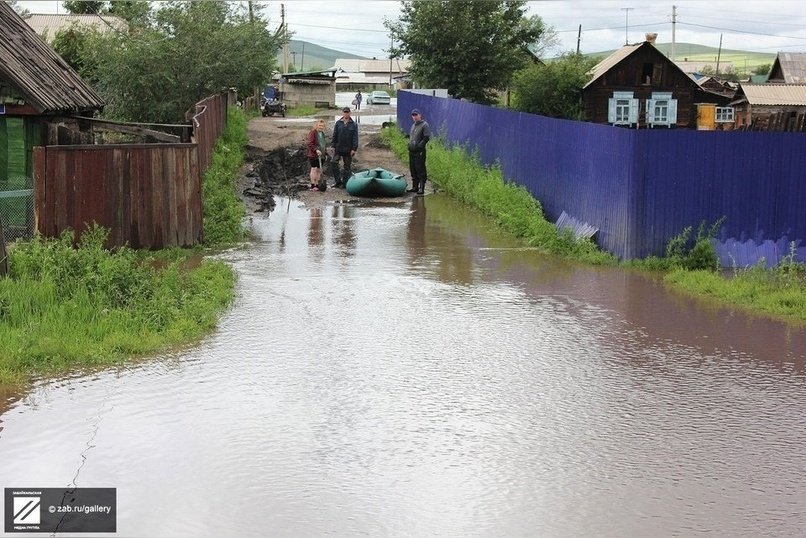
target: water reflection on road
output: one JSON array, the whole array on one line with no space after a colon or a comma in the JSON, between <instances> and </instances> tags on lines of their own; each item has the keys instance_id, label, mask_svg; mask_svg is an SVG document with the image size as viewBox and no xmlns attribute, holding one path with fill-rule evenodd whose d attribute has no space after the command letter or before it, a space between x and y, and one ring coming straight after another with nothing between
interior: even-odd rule
<instances>
[{"instance_id":1,"label":"water reflection on road","mask_svg":"<svg viewBox=\"0 0 806 538\"><path fill-rule=\"evenodd\" d=\"M119 535L268 536L374 535L439 536L686 536L708 532L720 536L799 535L806 526L806 384L806 331L716 308L669 293L654 279L609 268L579 267L525 248L461 206L439 195L407 199L398 204L337 204L309 210L283 199L269 218L253 220L254 245L225 255L239 271L239 298L217 332L195 349L113 371L41 384L1 416L0 473L7 485L66 485L118 487Z\"/></svg>"}]
</instances>

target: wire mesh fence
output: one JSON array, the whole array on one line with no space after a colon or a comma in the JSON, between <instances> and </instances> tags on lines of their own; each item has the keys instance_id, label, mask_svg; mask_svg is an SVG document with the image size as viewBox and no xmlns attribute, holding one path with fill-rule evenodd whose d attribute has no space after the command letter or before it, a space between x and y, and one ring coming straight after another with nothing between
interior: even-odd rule
<instances>
[{"instance_id":1,"label":"wire mesh fence","mask_svg":"<svg viewBox=\"0 0 806 538\"><path fill-rule=\"evenodd\" d=\"M6 244L19 239L31 239L34 234L34 208L32 182L31 178L10 178L6 180L0 180L0 218L2 222L3 232Z\"/></svg>"}]
</instances>

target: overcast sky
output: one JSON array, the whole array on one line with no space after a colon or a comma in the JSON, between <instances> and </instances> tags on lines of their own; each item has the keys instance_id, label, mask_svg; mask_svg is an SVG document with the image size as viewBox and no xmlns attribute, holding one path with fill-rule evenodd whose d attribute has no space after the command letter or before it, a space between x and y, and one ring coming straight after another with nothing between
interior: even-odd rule
<instances>
[{"instance_id":1,"label":"overcast sky","mask_svg":"<svg viewBox=\"0 0 806 538\"><path fill-rule=\"evenodd\" d=\"M657 32L659 43L672 42L672 4L677 5L676 43L686 42L718 47L722 33L722 48L774 53L779 51L806 52L806 2L801 0L675 0L667 3L630 0L545 0L528 2L529 13L541 16L548 25L553 27L561 41L559 52L576 49L578 28L582 24L581 52L595 52L617 48L625 44L625 39L631 43L642 41L646 32ZM396 19L399 14L399 1L336 1L293 0L284 2L289 29L296 34L292 37L327 47L367 57L386 57L390 39L383 26L384 19ZM59 1L21 1L22 5L33 13L49 13L64 12ZM273 28L280 24L280 2L259 2L265 6Z\"/></svg>"}]
</instances>

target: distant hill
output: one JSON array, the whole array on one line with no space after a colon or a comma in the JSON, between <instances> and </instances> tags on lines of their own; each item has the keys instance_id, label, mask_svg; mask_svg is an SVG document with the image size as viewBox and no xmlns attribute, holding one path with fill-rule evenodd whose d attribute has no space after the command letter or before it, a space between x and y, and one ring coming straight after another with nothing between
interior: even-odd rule
<instances>
[{"instance_id":1,"label":"distant hill","mask_svg":"<svg viewBox=\"0 0 806 538\"><path fill-rule=\"evenodd\" d=\"M776 53L764 53L727 49L722 49L720 55L719 48L689 43L676 43L675 48L676 61L707 62L715 62L718 54L721 62L731 62L738 73L746 73L758 66L773 63L776 57ZM655 46L668 57L671 51L671 43L659 43ZM612 54L614 50L584 54L586 56L603 58Z\"/></svg>"},{"instance_id":2,"label":"distant hill","mask_svg":"<svg viewBox=\"0 0 806 538\"><path fill-rule=\"evenodd\" d=\"M318 69L324 69L334 66L336 58L357 59L367 59L365 57L324 47L305 41L295 40L291 40L288 45L289 55L288 59L289 67L293 65L296 71L308 71ZM283 66L282 50L277 54L278 65Z\"/></svg>"}]
</instances>

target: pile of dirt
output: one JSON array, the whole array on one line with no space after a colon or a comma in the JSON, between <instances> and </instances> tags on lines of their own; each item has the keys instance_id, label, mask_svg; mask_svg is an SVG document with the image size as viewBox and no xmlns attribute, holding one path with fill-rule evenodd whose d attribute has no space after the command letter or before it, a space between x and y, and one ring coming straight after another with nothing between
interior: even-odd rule
<instances>
[{"instance_id":1,"label":"pile of dirt","mask_svg":"<svg viewBox=\"0 0 806 538\"><path fill-rule=\"evenodd\" d=\"M250 144L247 148L247 157L238 182L239 190L243 201L251 212L270 211L274 208L274 196L286 196L298 199L306 205L315 206L340 201L346 201L351 198L344 189L328 188L326 192L308 191L310 169L305 153L305 137L313 127L315 117L308 121L296 119L268 117L258 117L248 123L248 133ZM352 171L381 167L398 174L408 175L408 166L401 162L379 135L380 125L374 131L363 127L359 135L359 148L353 160ZM323 168L329 187L334 183L329 163L325 162ZM326 131L326 137L330 139L331 128Z\"/></svg>"}]
</instances>

